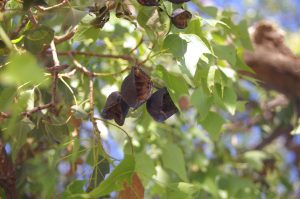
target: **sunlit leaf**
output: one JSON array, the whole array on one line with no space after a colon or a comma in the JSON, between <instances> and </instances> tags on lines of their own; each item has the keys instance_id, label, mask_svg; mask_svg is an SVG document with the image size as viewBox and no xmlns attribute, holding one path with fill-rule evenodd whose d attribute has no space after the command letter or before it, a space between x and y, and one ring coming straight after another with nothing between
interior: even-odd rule
<instances>
[{"instance_id":1,"label":"sunlit leaf","mask_svg":"<svg viewBox=\"0 0 300 199\"><path fill-rule=\"evenodd\" d=\"M31 54L27 53L19 55L17 54L12 54L9 59L10 59L10 63L7 65L7 69L0 72L0 82L10 85L22 85L26 83L27 84L34 85L42 83L41 86L47 86L47 82L43 81L45 80L44 72L42 68L38 65L36 59Z\"/></svg>"},{"instance_id":2,"label":"sunlit leaf","mask_svg":"<svg viewBox=\"0 0 300 199\"><path fill-rule=\"evenodd\" d=\"M170 169L176 173L183 181L187 181L187 176L185 167L185 163L183 154L181 150L177 145L171 143L167 143L163 148L162 159L164 167L165 168Z\"/></svg>"}]
</instances>

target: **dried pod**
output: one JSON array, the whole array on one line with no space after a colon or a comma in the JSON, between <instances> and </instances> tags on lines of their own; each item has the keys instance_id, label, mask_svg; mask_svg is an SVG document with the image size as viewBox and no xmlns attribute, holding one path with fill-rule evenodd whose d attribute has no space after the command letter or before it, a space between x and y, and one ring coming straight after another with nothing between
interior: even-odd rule
<instances>
[{"instance_id":1,"label":"dried pod","mask_svg":"<svg viewBox=\"0 0 300 199\"><path fill-rule=\"evenodd\" d=\"M133 67L130 73L124 80L121 86L121 95L126 103L131 107L133 108L137 108L138 107L143 103L150 97L152 88L152 83L150 78L143 70L138 67Z\"/></svg>"},{"instance_id":2,"label":"dried pod","mask_svg":"<svg viewBox=\"0 0 300 199\"><path fill-rule=\"evenodd\" d=\"M91 25L95 27L96 28L103 28L106 22L108 22L110 18L110 12L107 6L103 6L103 7L98 10L97 9L99 8L94 7L90 8L90 12L93 12L96 16L96 18L95 19L91 21Z\"/></svg>"},{"instance_id":3,"label":"dried pod","mask_svg":"<svg viewBox=\"0 0 300 199\"><path fill-rule=\"evenodd\" d=\"M183 3L191 1L189 0L167 0L175 4L182 4Z\"/></svg>"},{"instance_id":4,"label":"dried pod","mask_svg":"<svg viewBox=\"0 0 300 199\"><path fill-rule=\"evenodd\" d=\"M188 25L189 20L192 18L192 14L188 11L181 8L177 8L179 9L174 10L171 16L171 20L172 24L176 26L177 28L182 29L186 28Z\"/></svg>"},{"instance_id":5,"label":"dried pod","mask_svg":"<svg viewBox=\"0 0 300 199\"><path fill-rule=\"evenodd\" d=\"M123 3L119 2L117 5L116 10L116 17L120 18L124 17L125 18L132 15L132 14L129 9L128 7L129 6Z\"/></svg>"},{"instance_id":6,"label":"dried pod","mask_svg":"<svg viewBox=\"0 0 300 199\"><path fill-rule=\"evenodd\" d=\"M117 124L121 126L124 124L125 118L128 112L129 108L129 107L125 101L122 98L119 92L112 92L107 99L106 103L101 113L101 116L105 119L109 120L114 119L114 120Z\"/></svg>"},{"instance_id":7,"label":"dried pod","mask_svg":"<svg viewBox=\"0 0 300 199\"><path fill-rule=\"evenodd\" d=\"M166 88L162 88L158 90L148 99L148 100L146 105L148 113L157 121L159 122L163 122L174 114L178 112L178 110L176 106L174 104Z\"/></svg>"},{"instance_id":8,"label":"dried pod","mask_svg":"<svg viewBox=\"0 0 300 199\"><path fill-rule=\"evenodd\" d=\"M159 0L137 0L138 2L139 3L144 6L159 6L160 5L158 1Z\"/></svg>"}]
</instances>

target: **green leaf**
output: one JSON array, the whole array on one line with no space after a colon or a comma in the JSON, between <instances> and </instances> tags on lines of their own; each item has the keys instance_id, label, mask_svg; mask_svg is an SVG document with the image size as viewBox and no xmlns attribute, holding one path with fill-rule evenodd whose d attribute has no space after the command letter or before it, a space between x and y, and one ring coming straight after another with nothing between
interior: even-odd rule
<instances>
[{"instance_id":1,"label":"green leaf","mask_svg":"<svg viewBox=\"0 0 300 199\"><path fill-rule=\"evenodd\" d=\"M101 156L100 156L98 160L98 162L94 169L90 179L90 181L88 186L87 191L88 192L92 190L100 184L104 179L106 174L108 174L110 170L109 166L110 166L108 161Z\"/></svg>"},{"instance_id":2,"label":"green leaf","mask_svg":"<svg viewBox=\"0 0 300 199\"><path fill-rule=\"evenodd\" d=\"M251 189L255 188L253 182L252 184L251 180L243 177L230 175L224 175L223 177L222 175L218 181L219 188L225 190L229 193L229 196L233 197L239 191L247 192L246 191L246 189Z\"/></svg>"},{"instance_id":3,"label":"green leaf","mask_svg":"<svg viewBox=\"0 0 300 199\"><path fill-rule=\"evenodd\" d=\"M203 12L213 17L216 17L217 16L218 8L211 6L200 6L201 12Z\"/></svg>"},{"instance_id":4,"label":"green leaf","mask_svg":"<svg viewBox=\"0 0 300 199\"><path fill-rule=\"evenodd\" d=\"M214 48L214 52L217 57L221 59L227 60L232 66L235 66L236 62L236 50L233 46L229 45L214 45L213 48Z\"/></svg>"},{"instance_id":5,"label":"green leaf","mask_svg":"<svg viewBox=\"0 0 300 199\"><path fill-rule=\"evenodd\" d=\"M43 82L44 83L39 86L43 87L47 86L48 81L44 81L45 79L44 73L43 69L39 66L38 65L36 60L31 54L27 53L19 55L20 54L13 54L9 57L10 62L7 66L6 70L3 70L0 74L0 82L9 85L15 85L19 86L24 84L27 83L31 85L35 85L39 84Z\"/></svg>"},{"instance_id":6,"label":"green leaf","mask_svg":"<svg viewBox=\"0 0 300 199\"><path fill-rule=\"evenodd\" d=\"M194 184L187 183L183 182L178 183L178 186L177 186L179 190L187 194L192 195L193 195L199 191L199 187Z\"/></svg>"},{"instance_id":7,"label":"green leaf","mask_svg":"<svg viewBox=\"0 0 300 199\"><path fill-rule=\"evenodd\" d=\"M38 26L34 28L25 32L24 41L24 48L33 53L37 53L41 52L44 48L45 45L49 45L53 39L54 37L54 31L50 28L46 26Z\"/></svg>"},{"instance_id":8,"label":"green leaf","mask_svg":"<svg viewBox=\"0 0 300 199\"><path fill-rule=\"evenodd\" d=\"M165 168L169 169L175 172L183 181L187 181L187 176L185 167L185 163L183 154L180 148L176 145L171 143L167 143L163 148L162 156L162 160L164 167Z\"/></svg>"},{"instance_id":9,"label":"green leaf","mask_svg":"<svg viewBox=\"0 0 300 199\"><path fill-rule=\"evenodd\" d=\"M174 57L179 58L183 57L187 50L187 41L183 39L177 34L169 34L165 39L163 45L164 48L168 50L168 52L172 53Z\"/></svg>"},{"instance_id":10,"label":"green leaf","mask_svg":"<svg viewBox=\"0 0 300 199\"><path fill-rule=\"evenodd\" d=\"M133 156L126 154L125 157L120 163L112 172L102 183L89 193L87 195L88 197L95 198L99 197L104 196L114 191L120 190L122 187L124 181L130 181L131 177L133 174L135 167L135 160Z\"/></svg>"},{"instance_id":11,"label":"green leaf","mask_svg":"<svg viewBox=\"0 0 300 199\"><path fill-rule=\"evenodd\" d=\"M191 97L191 103L198 111L200 115L201 120L205 118L209 112L210 108L212 104L212 97L205 94L201 88L199 88L194 91Z\"/></svg>"},{"instance_id":12,"label":"green leaf","mask_svg":"<svg viewBox=\"0 0 300 199\"><path fill-rule=\"evenodd\" d=\"M210 92L211 94L213 91L213 89L215 85L215 76L216 72L218 69L218 67L214 65L210 67L208 72L207 81L207 85Z\"/></svg>"},{"instance_id":13,"label":"green leaf","mask_svg":"<svg viewBox=\"0 0 300 199\"><path fill-rule=\"evenodd\" d=\"M82 199L83 197L77 194L84 194L83 186L85 185L86 181L84 180L74 180L76 181L72 181L67 187L65 191L62 195L61 198L64 199L72 198L77 199Z\"/></svg>"},{"instance_id":14,"label":"green leaf","mask_svg":"<svg viewBox=\"0 0 300 199\"><path fill-rule=\"evenodd\" d=\"M192 20L190 21L188 26L185 31L186 34L194 34L196 35L204 42L208 49L211 49L211 46L209 42L203 34L201 30L201 18L198 16L194 16Z\"/></svg>"},{"instance_id":15,"label":"green leaf","mask_svg":"<svg viewBox=\"0 0 300 199\"><path fill-rule=\"evenodd\" d=\"M143 180L144 184L147 184L155 173L156 173L155 166L153 160L146 154L142 152L139 153L135 155L136 165L135 170L139 175L142 180Z\"/></svg>"},{"instance_id":16,"label":"green leaf","mask_svg":"<svg viewBox=\"0 0 300 199\"><path fill-rule=\"evenodd\" d=\"M208 131L212 140L217 141L220 135L220 132L222 127L225 122L225 120L218 114L214 112L209 112L206 118L202 121L200 121L200 122L204 128L204 129Z\"/></svg>"},{"instance_id":17,"label":"green leaf","mask_svg":"<svg viewBox=\"0 0 300 199\"><path fill-rule=\"evenodd\" d=\"M90 24L96 17L97 16L91 13L83 17L81 21L78 26L77 30L74 36L73 35L73 40L76 41L83 41L87 39L91 39L93 41L97 40L99 37L99 36L101 29L97 28L95 28L91 25Z\"/></svg>"},{"instance_id":18,"label":"green leaf","mask_svg":"<svg viewBox=\"0 0 300 199\"><path fill-rule=\"evenodd\" d=\"M267 158L267 156L264 151L252 150L254 151L249 151L244 154L244 157L246 161L249 165L255 169L260 170L262 169L263 165L263 160Z\"/></svg>"},{"instance_id":19,"label":"green leaf","mask_svg":"<svg viewBox=\"0 0 300 199\"><path fill-rule=\"evenodd\" d=\"M192 76L196 75L195 74L197 64L200 58L206 62L208 62L208 59L203 55L207 53L211 53L211 52L204 42L196 35L194 34L180 34L180 37L184 40L186 41L187 45L186 51L179 61L187 68ZM175 48L174 45L173 48Z\"/></svg>"},{"instance_id":20,"label":"green leaf","mask_svg":"<svg viewBox=\"0 0 300 199\"><path fill-rule=\"evenodd\" d=\"M236 109L237 103L237 96L233 88L225 87L224 92L223 101L226 108L233 116L234 114Z\"/></svg>"},{"instance_id":21,"label":"green leaf","mask_svg":"<svg viewBox=\"0 0 300 199\"><path fill-rule=\"evenodd\" d=\"M251 40L249 35L248 28L249 26L246 20L242 20L236 27L236 31L239 37L238 37L241 41L242 44L244 48L251 50L253 50L253 48Z\"/></svg>"},{"instance_id":22,"label":"green leaf","mask_svg":"<svg viewBox=\"0 0 300 199\"><path fill-rule=\"evenodd\" d=\"M54 142L58 143L62 143L64 140L69 134L69 130L67 124L59 125L54 125L46 123L45 125L45 129L48 135Z\"/></svg>"}]
</instances>

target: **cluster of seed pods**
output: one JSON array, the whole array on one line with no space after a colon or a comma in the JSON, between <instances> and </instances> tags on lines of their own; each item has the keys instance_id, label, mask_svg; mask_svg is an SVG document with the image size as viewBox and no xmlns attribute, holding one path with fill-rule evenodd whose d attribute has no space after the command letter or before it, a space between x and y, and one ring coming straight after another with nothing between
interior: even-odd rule
<instances>
[{"instance_id":1,"label":"cluster of seed pods","mask_svg":"<svg viewBox=\"0 0 300 199\"><path fill-rule=\"evenodd\" d=\"M101 113L102 118L110 120L113 119L118 125L122 126L124 122L130 108L136 109L146 102L147 111L151 115L153 119L159 122L163 122L164 121L174 114L178 112L177 108L174 104L166 88L161 88L152 94L152 89L153 85L151 80L149 76L138 66L133 66L130 73L123 81L120 92L117 91L110 94Z\"/></svg>"},{"instance_id":2,"label":"cluster of seed pods","mask_svg":"<svg viewBox=\"0 0 300 199\"><path fill-rule=\"evenodd\" d=\"M192 14L188 11L182 8L178 8L173 11L170 17L173 25L180 29L183 29L187 27L189 21L192 17ZM159 0L137 0L141 5L146 6L160 6ZM189 1L191 0L167 0L175 4L181 4Z\"/></svg>"}]
</instances>

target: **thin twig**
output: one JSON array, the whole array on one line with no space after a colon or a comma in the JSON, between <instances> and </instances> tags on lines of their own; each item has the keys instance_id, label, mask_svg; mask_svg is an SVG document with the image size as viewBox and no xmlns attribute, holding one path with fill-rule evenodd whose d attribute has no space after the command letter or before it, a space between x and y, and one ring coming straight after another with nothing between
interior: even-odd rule
<instances>
[{"instance_id":1,"label":"thin twig","mask_svg":"<svg viewBox=\"0 0 300 199\"><path fill-rule=\"evenodd\" d=\"M52 94L52 103L55 104L57 103L57 92L58 76L58 72L53 72L53 77ZM54 66L59 66L60 64L57 53L56 54L56 49L54 41L52 41L50 45L52 52L51 50L52 54L52 57L54 62Z\"/></svg>"},{"instance_id":2,"label":"thin twig","mask_svg":"<svg viewBox=\"0 0 300 199\"><path fill-rule=\"evenodd\" d=\"M22 112L21 115L24 116L31 116L32 114L45 109L51 108L53 105L52 103L47 103L49 104L40 105L42 106L35 107L32 109L28 111Z\"/></svg>"},{"instance_id":3,"label":"thin twig","mask_svg":"<svg viewBox=\"0 0 300 199\"><path fill-rule=\"evenodd\" d=\"M46 69L50 72L59 72L63 70L64 70L70 66L67 64L63 64L61 65L49 67Z\"/></svg>"},{"instance_id":4,"label":"thin twig","mask_svg":"<svg viewBox=\"0 0 300 199\"><path fill-rule=\"evenodd\" d=\"M48 104L41 105L33 108L33 109L25 111L20 114L20 116L24 116L22 117L26 116L28 117L37 112L45 109L51 108L54 105L51 103L46 103ZM0 112L0 118L2 118L6 119L10 117L12 115L8 114L10 113Z\"/></svg>"},{"instance_id":5,"label":"thin twig","mask_svg":"<svg viewBox=\"0 0 300 199\"><path fill-rule=\"evenodd\" d=\"M59 44L72 38L75 34L77 30L77 26L75 27L70 31L63 35L59 36L55 36L54 39L55 44Z\"/></svg>"},{"instance_id":6,"label":"thin twig","mask_svg":"<svg viewBox=\"0 0 300 199\"><path fill-rule=\"evenodd\" d=\"M105 54L101 54L90 52L73 51L60 51L62 52L57 52L58 55L63 56L76 55L89 56L102 58L117 59L121 59L129 61L133 61L135 60L132 56L128 55L117 55Z\"/></svg>"},{"instance_id":7,"label":"thin twig","mask_svg":"<svg viewBox=\"0 0 300 199\"><path fill-rule=\"evenodd\" d=\"M93 77L94 76L92 72L87 69L87 68L82 65L76 60L73 58L73 62L76 68L77 69L82 72L89 77Z\"/></svg>"},{"instance_id":8,"label":"thin twig","mask_svg":"<svg viewBox=\"0 0 300 199\"><path fill-rule=\"evenodd\" d=\"M82 72L89 77L97 77L95 76L99 77L112 76L120 74L124 72L125 72L130 69L130 67L126 67L126 68L118 72L112 73L104 73L92 72L90 71L76 60L77 59L72 58L74 65L76 68L77 69Z\"/></svg>"},{"instance_id":9,"label":"thin twig","mask_svg":"<svg viewBox=\"0 0 300 199\"><path fill-rule=\"evenodd\" d=\"M127 54L129 54L133 53L137 48L138 50L138 47L142 44L144 40L143 37L142 37L138 44Z\"/></svg>"},{"instance_id":10,"label":"thin twig","mask_svg":"<svg viewBox=\"0 0 300 199\"><path fill-rule=\"evenodd\" d=\"M55 5L49 7L37 6L36 5L37 10L44 12L46 11L50 11L54 9L56 9L62 7L68 3L68 0L62 0L62 2Z\"/></svg>"}]
</instances>

